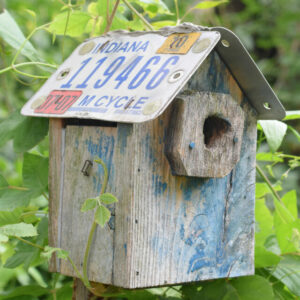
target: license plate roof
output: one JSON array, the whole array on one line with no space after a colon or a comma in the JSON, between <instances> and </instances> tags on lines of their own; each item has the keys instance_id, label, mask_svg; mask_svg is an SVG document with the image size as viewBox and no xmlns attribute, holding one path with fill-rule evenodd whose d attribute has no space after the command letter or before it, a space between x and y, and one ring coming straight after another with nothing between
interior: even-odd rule
<instances>
[{"instance_id":1,"label":"license plate roof","mask_svg":"<svg viewBox=\"0 0 300 300\"><path fill-rule=\"evenodd\" d=\"M163 112L205 59L220 39L220 34L215 31L200 31L188 33L174 33L166 37L159 32L143 33L136 34L121 32L113 32L108 35L89 40L77 47L71 55L52 75L42 87L27 103L22 110L22 114L30 116L49 117L97 119L109 121L135 123L147 121L155 118Z\"/></svg>"}]
</instances>

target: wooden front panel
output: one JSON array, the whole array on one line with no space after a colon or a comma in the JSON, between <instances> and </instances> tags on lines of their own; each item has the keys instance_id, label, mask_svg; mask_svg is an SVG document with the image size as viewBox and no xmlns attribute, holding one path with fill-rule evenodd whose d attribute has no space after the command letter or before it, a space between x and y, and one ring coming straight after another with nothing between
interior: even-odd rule
<instances>
[{"instance_id":1,"label":"wooden front panel","mask_svg":"<svg viewBox=\"0 0 300 300\"><path fill-rule=\"evenodd\" d=\"M120 236L115 241L114 272L113 284L131 288L137 288L173 284L218 278L251 275L254 271L254 217L255 183L256 125L255 113L242 93L237 84L217 55L213 53L185 88L197 91L210 91L230 94L243 110L245 115L240 160L231 172L223 178L198 178L173 175L164 152L167 130L170 120L174 117L171 113L171 107L160 117L154 121L123 128L123 142L117 141L122 147L117 156L116 166L122 161L122 167L116 175L117 188L127 186L120 195L120 202L116 207L116 235ZM130 171L128 176L124 176L126 170Z\"/></svg>"},{"instance_id":2,"label":"wooden front panel","mask_svg":"<svg viewBox=\"0 0 300 300\"><path fill-rule=\"evenodd\" d=\"M63 177L63 184L59 240L61 248L68 251L76 266L81 270L83 261L84 253L89 231L93 220L94 211L81 213L80 209L85 199L95 197L99 194L103 180L103 170L101 166L94 162L89 176L84 176L81 171L86 159L92 161L96 158L99 157L105 161L107 165L109 173L109 180L107 192L113 192L111 183L114 181L114 168L112 164L114 152L114 146L117 128L113 127L77 126L67 126L65 130L65 146L63 164L64 168ZM113 246L114 218L110 220L110 226L106 225L103 229L98 226L96 230L93 243L91 249L89 263L89 280L105 283L111 283L112 276ZM74 271L69 262L61 260L60 273L71 276L75 276Z\"/></svg>"}]
</instances>

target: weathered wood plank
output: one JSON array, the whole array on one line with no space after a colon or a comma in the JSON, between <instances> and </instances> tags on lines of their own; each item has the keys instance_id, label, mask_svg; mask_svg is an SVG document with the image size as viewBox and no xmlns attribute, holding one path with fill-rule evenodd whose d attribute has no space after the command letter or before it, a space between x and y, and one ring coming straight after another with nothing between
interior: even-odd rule
<instances>
[{"instance_id":1,"label":"weathered wood plank","mask_svg":"<svg viewBox=\"0 0 300 300\"><path fill-rule=\"evenodd\" d=\"M90 296L90 292L88 290L84 285L80 279L76 278L75 277L73 287L73 291L72 300L87 300L91 298Z\"/></svg>"},{"instance_id":2,"label":"weathered wood plank","mask_svg":"<svg viewBox=\"0 0 300 300\"><path fill-rule=\"evenodd\" d=\"M64 156L63 147L64 130L63 127L63 120L59 119L50 119L49 128L49 193L49 245L53 247L59 247L59 243L58 241L59 237L60 223L60 203L61 185L62 159L63 154ZM54 253L51 259L49 265L49 270L52 272L59 272L59 263Z\"/></svg>"},{"instance_id":3,"label":"weathered wood plank","mask_svg":"<svg viewBox=\"0 0 300 300\"><path fill-rule=\"evenodd\" d=\"M168 135L167 135L165 151L171 166L173 174L186 176L205 177L223 177L229 174L239 159L242 139L244 120L244 114L242 109L239 105L229 94L205 92L194 92L178 95L172 106L172 117L168 126Z\"/></svg>"},{"instance_id":4,"label":"weathered wood plank","mask_svg":"<svg viewBox=\"0 0 300 300\"><path fill-rule=\"evenodd\" d=\"M166 128L173 117L170 113L171 107L159 118L151 122L133 125L133 133L124 151L121 171L128 170L128 174L133 173L133 198L129 197L132 192L127 191L123 209L117 205L116 224L116 233L120 232L127 237L122 239L115 239L115 258L119 255L124 271L114 265L114 284L132 288L181 283L223 277L253 274L254 206L256 128L256 120L253 111L237 85L216 54L213 54L203 68L198 72L199 78L192 79L186 89L204 90L231 94L235 100L243 109L245 117L240 161L229 175L223 178L208 179L178 176L173 176L164 152L164 144L167 132ZM132 179L125 176L124 181L125 185L132 185ZM123 231L118 225L126 226L130 232ZM124 250L123 243L127 238L128 242ZM126 256L120 255L120 251L126 252ZM131 154L134 158L133 168ZM197 81L207 80L199 84ZM120 194L120 202L124 201ZM123 181L117 181L119 186Z\"/></svg>"},{"instance_id":5,"label":"weathered wood plank","mask_svg":"<svg viewBox=\"0 0 300 300\"><path fill-rule=\"evenodd\" d=\"M136 126L135 144L136 162L134 172L139 167L142 171L134 175L134 196L132 218L139 220L133 228L132 237L130 284L130 288L139 287L181 283L222 277L247 275L253 273L254 193L256 120L246 111L247 115L242 148L241 159L232 172L226 177L219 179L206 179L172 176L171 171L163 150L164 129L168 122L167 114L155 121Z\"/></svg>"},{"instance_id":6,"label":"weathered wood plank","mask_svg":"<svg viewBox=\"0 0 300 300\"><path fill-rule=\"evenodd\" d=\"M61 243L57 245L69 251L76 265L81 269L84 249L92 219L92 214L79 212L85 198L96 196L101 187L102 175L101 167L93 167L90 177L85 177L80 171L86 158L92 160L98 155L108 164L110 174L107 192L115 193L120 200L115 209L115 219L110 222L111 227L115 222L115 232L108 227L102 230L98 227L91 254L90 261L89 280L131 288L165 285L231 276L241 276L253 273L254 210L256 127L255 114L233 78L227 70L216 53L212 53L186 86L185 91L189 90L199 92L203 91L230 94L234 100L244 111L243 135L241 147L240 160L229 174L223 178L198 178L173 175L164 151L167 135L167 129L173 117L171 106L156 120L140 124L118 124L117 128L104 127L66 126L66 147L64 155L64 177L60 179L65 189L60 194L63 201L61 224ZM63 260L61 267L61 273L71 276L75 275L69 264ZM53 182L51 189L56 188Z\"/></svg>"},{"instance_id":7,"label":"weathered wood plank","mask_svg":"<svg viewBox=\"0 0 300 300\"><path fill-rule=\"evenodd\" d=\"M115 158L114 163L116 167L115 181L116 189L116 196L118 197L119 201L116 206L115 227L116 227L114 239L114 254L113 277L113 285L125 287L129 287L129 277L131 265L131 260L134 259L132 251L133 247L132 232L135 225L135 220L132 211L134 195L134 188L133 183L135 154L133 146L133 124L118 124L118 129Z\"/></svg>"},{"instance_id":8,"label":"weathered wood plank","mask_svg":"<svg viewBox=\"0 0 300 300\"><path fill-rule=\"evenodd\" d=\"M82 271L83 258L89 232L93 219L94 212L90 211L82 213L80 209L85 199L98 196L103 182L103 170L100 164L94 163L89 176L84 176L81 171L86 159L92 161L96 158L99 157L105 161L107 165L109 173L109 179L107 188L107 192L114 192L112 185L114 181L114 168L113 163L114 147L117 127L71 126L66 126L66 133L65 161L64 165L62 218L61 223L61 247L69 252L71 257L78 268ZM112 218L108 226L106 225L103 229L98 226L96 230L93 243L91 247L89 263L89 280L110 284L112 279L113 247L114 218ZM68 261L61 261L61 273L71 276L75 276L74 271Z\"/></svg>"}]
</instances>

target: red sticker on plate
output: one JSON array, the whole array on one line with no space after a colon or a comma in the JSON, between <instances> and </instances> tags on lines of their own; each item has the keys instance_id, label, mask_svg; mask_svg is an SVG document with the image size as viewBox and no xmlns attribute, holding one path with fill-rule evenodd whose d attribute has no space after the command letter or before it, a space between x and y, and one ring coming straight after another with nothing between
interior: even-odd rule
<instances>
[{"instance_id":1,"label":"red sticker on plate","mask_svg":"<svg viewBox=\"0 0 300 300\"><path fill-rule=\"evenodd\" d=\"M36 113L53 114L64 114L76 101L81 95L82 91L57 90L55 90L50 93L45 101L33 111Z\"/></svg>"}]
</instances>

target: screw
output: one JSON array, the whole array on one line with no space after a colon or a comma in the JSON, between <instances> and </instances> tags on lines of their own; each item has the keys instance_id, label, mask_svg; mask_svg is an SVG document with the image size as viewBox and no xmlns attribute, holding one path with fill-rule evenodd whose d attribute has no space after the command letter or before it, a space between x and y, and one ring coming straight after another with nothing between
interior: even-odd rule
<instances>
[{"instance_id":1,"label":"screw","mask_svg":"<svg viewBox=\"0 0 300 300\"><path fill-rule=\"evenodd\" d=\"M196 148L195 147L195 142L190 142L189 144L189 148L192 149Z\"/></svg>"}]
</instances>

